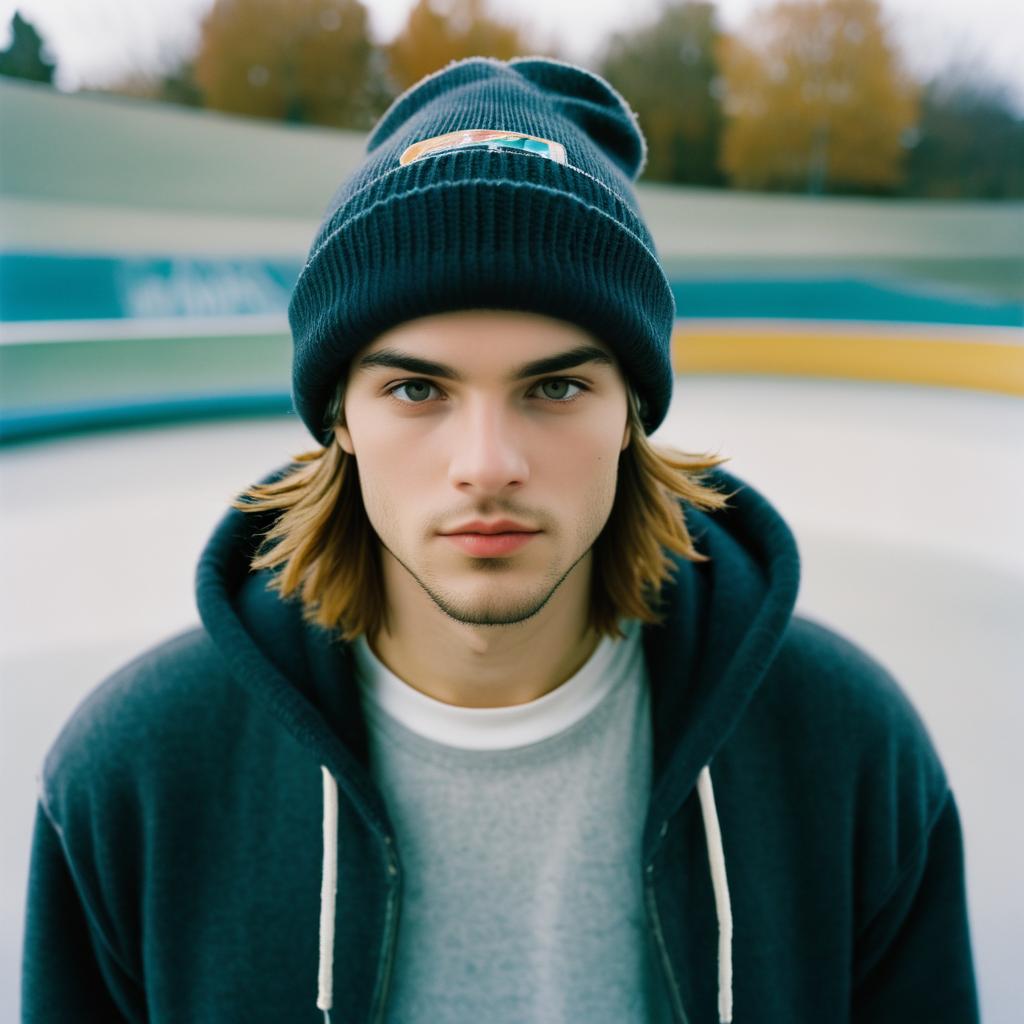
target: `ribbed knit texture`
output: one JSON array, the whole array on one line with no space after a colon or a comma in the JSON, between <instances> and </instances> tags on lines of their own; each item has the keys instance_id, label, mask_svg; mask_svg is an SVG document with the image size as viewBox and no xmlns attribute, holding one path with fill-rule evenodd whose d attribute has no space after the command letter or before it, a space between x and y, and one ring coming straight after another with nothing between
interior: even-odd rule
<instances>
[{"instance_id":1,"label":"ribbed knit texture","mask_svg":"<svg viewBox=\"0 0 1024 1024\"><path fill-rule=\"evenodd\" d=\"M470 57L426 78L396 99L369 137L365 162L342 184L330 203L292 296L289 313L294 342L293 395L296 409L312 433L326 443L325 409L351 357L385 330L408 320L438 312L475 308L526 310L574 322L610 345L645 404L645 426L650 432L663 420L671 395L670 339L676 308L631 185L647 157L643 135L625 100L605 80L579 67L543 58L519 58L509 62ZM567 163L518 149L467 147L431 153L403 166L399 158L411 144L456 130L497 129L538 136L564 145Z\"/></svg>"}]
</instances>

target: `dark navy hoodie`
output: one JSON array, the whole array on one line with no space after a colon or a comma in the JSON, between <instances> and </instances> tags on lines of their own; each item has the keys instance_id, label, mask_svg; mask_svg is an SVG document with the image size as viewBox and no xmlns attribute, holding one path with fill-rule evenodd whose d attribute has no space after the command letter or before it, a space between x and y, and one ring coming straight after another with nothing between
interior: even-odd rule
<instances>
[{"instance_id":1,"label":"dark navy hoodie","mask_svg":"<svg viewBox=\"0 0 1024 1024\"><path fill-rule=\"evenodd\" d=\"M283 601L248 564L270 520L231 509L214 532L198 564L197 599L202 625L147 650L96 688L73 714L44 760L33 845L23 963L23 1019L28 1022L321 1022L317 999L323 828L322 767L337 781L337 891L333 937L333 1024L384 1019L402 901L402 856L368 765L366 737L349 648L305 621L296 601ZM887 672L847 639L793 614L799 575L794 539L776 511L752 489L721 471L714 476L735 495L725 512L686 515L704 564L674 558L675 576L663 592L663 622L643 629L651 691L655 765L641 855L648 929L673 1015L680 1023L711 1024L719 1020L719 916L697 781L705 765L711 772L733 926L731 996L735 1024L970 1023L977 1020L958 813L941 765L919 717Z\"/></svg>"}]
</instances>

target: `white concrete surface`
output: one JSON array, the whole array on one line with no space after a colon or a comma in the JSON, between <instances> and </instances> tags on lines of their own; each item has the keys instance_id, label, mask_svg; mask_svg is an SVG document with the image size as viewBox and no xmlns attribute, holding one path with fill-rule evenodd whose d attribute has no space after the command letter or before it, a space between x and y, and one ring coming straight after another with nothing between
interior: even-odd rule
<instances>
[{"instance_id":1,"label":"white concrete surface","mask_svg":"<svg viewBox=\"0 0 1024 1024\"><path fill-rule=\"evenodd\" d=\"M972 918L985 1021L989 1024L1016 1024L1024 1001L1017 951L1024 947L1024 891L1016 867L1024 841L1019 790L1024 771L1020 733L1024 716L1024 402L994 395L849 382L704 377L680 381L670 417L656 439L690 450L715 449L732 456L731 469L771 498L796 531L804 566L799 608L862 643L898 676L922 714L948 768L964 819ZM192 593L194 559L232 494L310 444L297 421L260 420L147 429L11 448L0 452L0 551L7 581L0 596L0 814L6 825L0 847L0 1018L13 1020L36 773L45 750L74 706L102 677L146 646L196 621Z\"/></svg>"}]
</instances>

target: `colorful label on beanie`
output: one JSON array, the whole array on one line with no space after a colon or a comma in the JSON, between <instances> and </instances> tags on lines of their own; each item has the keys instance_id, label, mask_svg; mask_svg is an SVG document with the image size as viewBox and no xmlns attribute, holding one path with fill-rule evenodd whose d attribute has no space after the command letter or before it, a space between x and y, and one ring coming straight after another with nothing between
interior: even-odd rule
<instances>
[{"instance_id":1,"label":"colorful label on beanie","mask_svg":"<svg viewBox=\"0 0 1024 1024\"><path fill-rule=\"evenodd\" d=\"M565 164L566 156L564 146L558 142L511 131L488 129L468 129L448 133L416 142L405 149L400 158L400 165L406 165L427 155L444 151L467 148L510 149L528 152Z\"/></svg>"}]
</instances>

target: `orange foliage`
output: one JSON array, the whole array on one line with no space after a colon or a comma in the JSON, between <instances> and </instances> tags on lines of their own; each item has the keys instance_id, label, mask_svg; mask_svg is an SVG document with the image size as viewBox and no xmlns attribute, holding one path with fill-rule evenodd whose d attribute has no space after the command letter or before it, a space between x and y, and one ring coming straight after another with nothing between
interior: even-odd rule
<instances>
[{"instance_id":1,"label":"orange foliage","mask_svg":"<svg viewBox=\"0 0 1024 1024\"><path fill-rule=\"evenodd\" d=\"M903 179L904 140L917 119L918 89L900 67L895 49L887 37L877 0L783 0L757 13L742 34L722 40L718 56L725 83L726 125L720 164L736 186L747 188L805 188L814 193L834 184L872 189L896 187Z\"/></svg>"},{"instance_id":2,"label":"orange foliage","mask_svg":"<svg viewBox=\"0 0 1024 1024\"><path fill-rule=\"evenodd\" d=\"M253 116L337 126L364 126L368 121L365 92L373 48L367 32L367 10L358 0L217 0L203 22L195 75L208 107Z\"/></svg>"},{"instance_id":3,"label":"orange foliage","mask_svg":"<svg viewBox=\"0 0 1024 1024\"><path fill-rule=\"evenodd\" d=\"M401 89L406 89L425 75L440 69L452 61L472 56L488 56L506 60L530 52L519 28L493 19L486 13L484 0L419 0L410 12L404 28L387 49L391 74Z\"/></svg>"}]
</instances>

